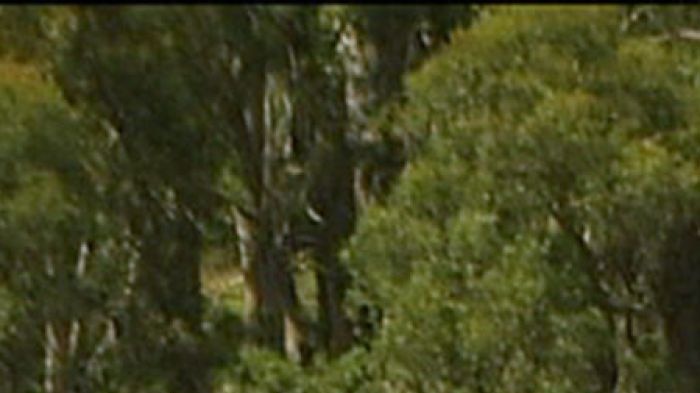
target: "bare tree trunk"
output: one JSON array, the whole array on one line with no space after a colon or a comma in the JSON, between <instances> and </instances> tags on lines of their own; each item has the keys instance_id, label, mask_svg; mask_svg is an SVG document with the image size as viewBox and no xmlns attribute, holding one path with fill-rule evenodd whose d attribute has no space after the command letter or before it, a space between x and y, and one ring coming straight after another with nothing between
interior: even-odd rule
<instances>
[{"instance_id":1,"label":"bare tree trunk","mask_svg":"<svg viewBox=\"0 0 700 393\"><path fill-rule=\"evenodd\" d=\"M260 344L271 346L295 361L304 362L306 357L305 348L308 333L301 312L289 259L284 250L271 238L272 232L238 210L236 216L236 227L238 234L240 255L245 287L244 294L245 309L244 316L253 336Z\"/></svg>"},{"instance_id":2,"label":"bare tree trunk","mask_svg":"<svg viewBox=\"0 0 700 393\"><path fill-rule=\"evenodd\" d=\"M45 337L45 371L44 388L47 393L68 393L72 382L71 368L79 342L81 322L77 319L55 318L50 317L44 327ZM51 258L46 258L46 272L49 278L54 280L54 285L59 285L67 283L75 285L84 277L86 269L87 259L89 251L86 242L82 242L79 247L73 280L69 279L71 273L56 271L62 268L54 264ZM68 307L61 303L60 307ZM60 309L58 315L63 313Z\"/></svg>"},{"instance_id":3,"label":"bare tree trunk","mask_svg":"<svg viewBox=\"0 0 700 393\"><path fill-rule=\"evenodd\" d=\"M349 151L341 146L332 150L326 163L324 173L319 175L318 182L314 187L315 197L312 202L321 219L317 226L316 243L313 250L316 267L317 302L319 309L319 340L331 355L337 355L348 349L352 343L352 328L343 306L350 279L348 273L337 257L341 244L353 231L356 215L353 178L354 173Z\"/></svg>"},{"instance_id":4,"label":"bare tree trunk","mask_svg":"<svg viewBox=\"0 0 700 393\"><path fill-rule=\"evenodd\" d=\"M271 280L274 276L271 271L270 261L265 254L268 250L264 249L257 235L258 229L253 217L246 217L239 208L236 212L236 228L238 236L240 261L244 280L244 318L254 338L262 344L270 345L281 350L283 346L282 331L282 310L276 286L280 284Z\"/></svg>"},{"instance_id":5,"label":"bare tree trunk","mask_svg":"<svg viewBox=\"0 0 700 393\"><path fill-rule=\"evenodd\" d=\"M332 356L338 355L350 348L352 341L352 325L343 308L344 299L349 280L346 273L337 259L337 252L330 250L318 250L316 257L320 267L316 270L317 294L319 309L319 338Z\"/></svg>"},{"instance_id":6,"label":"bare tree trunk","mask_svg":"<svg viewBox=\"0 0 700 393\"><path fill-rule=\"evenodd\" d=\"M251 197L251 208L249 213L238 207L235 211L241 264L245 285L245 318L254 338L262 344L270 346L285 354L291 359L302 361L307 336L291 266L291 257L284 243L285 228L288 213L276 198L279 170L276 158L280 155L278 141L273 138L275 122L271 101L276 87L272 78L265 69L265 59L259 59L255 66L244 70L248 105L240 111L241 115L234 118L234 125L245 130L243 140L245 145L240 154L244 157L244 179Z\"/></svg>"},{"instance_id":7,"label":"bare tree trunk","mask_svg":"<svg viewBox=\"0 0 700 393\"><path fill-rule=\"evenodd\" d=\"M55 317L56 310L52 310L45 324L45 372L44 387L47 393L68 393L68 378L67 374L70 360L70 347L69 343L70 331L70 321ZM46 267L48 275L54 282L52 284L56 285L57 278L56 271L59 267L55 266L51 258L46 258ZM60 307L66 307L62 303Z\"/></svg>"},{"instance_id":8,"label":"bare tree trunk","mask_svg":"<svg viewBox=\"0 0 700 393\"><path fill-rule=\"evenodd\" d=\"M54 380L54 376L56 372L56 362L54 353L55 341L53 327L51 322L46 322L44 330L45 334L44 345L45 358L44 363L44 389L46 393L55 393L56 391L54 388L55 385Z\"/></svg>"}]
</instances>

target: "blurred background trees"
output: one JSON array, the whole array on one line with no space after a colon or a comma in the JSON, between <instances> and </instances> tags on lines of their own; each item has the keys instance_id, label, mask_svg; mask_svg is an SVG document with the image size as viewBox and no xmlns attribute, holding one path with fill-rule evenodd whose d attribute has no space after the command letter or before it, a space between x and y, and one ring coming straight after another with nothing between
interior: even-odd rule
<instances>
[{"instance_id":1,"label":"blurred background trees","mask_svg":"<svg viewBox=\"0 0 700 393\"><path fill-rule=\"evenodd\" d=\"M696 7L614 6L601 7L353 6L252 6L1 6L0 117L0 389L10 392L341 392L617 392L698 391L700 364L697 226L697 79Z\"/></svg>"}]
</instances>

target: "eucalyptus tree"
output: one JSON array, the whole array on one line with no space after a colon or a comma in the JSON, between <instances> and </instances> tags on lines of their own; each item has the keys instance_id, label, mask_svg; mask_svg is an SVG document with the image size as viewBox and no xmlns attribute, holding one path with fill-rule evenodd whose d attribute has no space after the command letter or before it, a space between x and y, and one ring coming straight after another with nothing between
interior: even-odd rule
<instances>
[{"instance_id":1,"label":"eucalyptus tree","mask_svg":"<svg viewBox=\"0 0 700 393\"><path fill-rule=\"evenodd\" d=\"M690 109L697 100L695 70L698 50L684 41L659 42L653 34L624 31L619 7L552 8L495 7L474 28L456 34L452 44L411 77L407 105L390 124L425 141L416 161L410 162L390 197L367 211L349 248L349 260L367 285L352 295L372 299L385 310L384 329L372 348L379 365L374 378L390 382L385 391L621 391L697 390L695 351L697 309L691 283L696 281L697 247L691 246L697 212L696 118Z\"/></svg>"},{"instance_id":2,"label":"eucalyptus tree","mask_svg":"<svg viewBox=\"0 0 700 393\"><path fill-rule=\"evenodd\" d=\"M107 387L105 369L113 365L109 360L113 325L109 316L118 311L127 275L123 262L129 259L129 251L121 246L117 220L109 214L104 193L109 183L109 171L104 161L107 146L92 135L63 100L56 86L44 80L34 64L4 59L2 63L0 114L3 123L0 153L2 188L0 230L0 287L2 291L2 320L0 324L0 370L4 390L22 392L38 391L60 392Z\"/></svg>"},{"instance_id":3,"label":"eucalyptus tree","mask_svg":"<svg viewBox=\"0 0 700 393\"><path fill-rule=\"evenodd\" d=\"M318 330L321 345L337 354L351 346L351 323L344 300L349 278L338 258L339 249L355 228L358 172L384 171L383 162L396 161L393 172L403 163L395 158L397 141L384 138L364 144L370 126L363 118L376 112L373 108L389 103L401 89L400 76L434 47L426 35L431 28L440 43L448 39L447 31L458 22L453 7L355 11L352 7L131 7L107 7L4 7L0 15L6 23L0 37L16 58L40 65L84 124L107 148L96 154L103 165L101 177L82 188L102 190L94 198L108 218L111 236L92 243L95 248L114 246L126 256L126 272L116 281L119 307L101 311L116 331L115 358L125 389L165 383L175 390L207 391L208 350L202 329L204 302L201 291L200 252L205 245L204 230L216 221L234 223L246 288L246 311L250 336L297 359L308 358L309 335L316 330L298 298L294 274L296 253L311 248L317 280ZM396 39L379 28L386 15L412 14L398 29L400 51L386 41ZM354 33L361 41L344 46L341 41ZM359 71L354 69L348 50L358 55ZM351 93L362 90L368 100L358 99Z\"/></svg>"}]
</instances>

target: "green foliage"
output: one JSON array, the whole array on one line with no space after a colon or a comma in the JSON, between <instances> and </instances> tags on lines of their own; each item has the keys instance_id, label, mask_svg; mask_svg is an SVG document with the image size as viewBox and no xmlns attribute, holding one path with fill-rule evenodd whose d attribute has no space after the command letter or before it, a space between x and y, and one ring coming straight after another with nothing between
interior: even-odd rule
<instances>
[{"instance_id":1,"label":"green foliage","mask_svg":"<svg viewBox=\"0 0 700 393\"><path fill-rule=\"evenodd\" d=\"M700 313L698 225L700 176L699 53L688 33L700 16L693 7L545 6L449 7L338 6L18 7L0 7L0 366L0 391L199 392L623 392L694 391ZM273 302L294 304L283 311L317 318L298 325L315 356L301 366L249 338L259 335L241 316L251 277L215 277L232 282L227 300L202 290L208 275L239 274L239 257L253 249L252 263L269 271L261 286L281 288ZM330 305L353 326L351 349L336 357L326 341ZM236 212L249 216L252 247L236 234ZM364 211L356 201L358 189L374 198Z\"/></svg>"},{"instance_id":2,"label":"green foliage","mask_svg":"<svg viewBox=\"0 0 700 393\"><path fill-rule=\"evenodd\" d=\"M682 45L665 47L642 38L628 38L619 31L619 14L615 8L500 7L472 29L456 33L454 43L410 77L409 103L400 115L402 128L426 141L416 161L408 165L394 194L384 203L369 210L349 248L348 259L369 284L354 297L373 301L385 310L385 328L375 350L385 355L394 391L604 391L611 378L630 392L668 383L669 371L643 376L637 373L645 367L663 370L665 348L655 317L632 317L638 326L657 326L637 333L647 349L629 358L621 348L637 345L623 339L623 317L610 309L617 300L660 313L655 307L657 272L664 264L659 252L680 222L697 210L697 166L682 155L685 149L675 142L695 134L689 107L697 97L681 72L695 62Z\"/></svg>"},{"instance_id":3,"label":"green foliage","mask_svg":"<svg viewBox=\"0 0 700 393\"><path fill-rule=\"evenodd\" d=\"M95 185L99 180L95 176L100 170L90 155L98 152L85 149L92 144L92 138L62 100L55 86L42 82L31 66L6 61L1 66L9 72L0 81L0 117L3 123L0 153L0 167L4 169L0 203L0 250L0 285L3 289L3 299L12 303L2 325L0 356L3 360L2 377L17 391L28 391L41 373L41 343L45 320L87 319L102 312L110 297L118 294L113 284L119 270L109 258L95 258L85 278L78 281L75 271L83 243L103 236L108 230L99 219L100 206ZM96 339L86 332L83 343Z\"/></svg>"}]
</instances>

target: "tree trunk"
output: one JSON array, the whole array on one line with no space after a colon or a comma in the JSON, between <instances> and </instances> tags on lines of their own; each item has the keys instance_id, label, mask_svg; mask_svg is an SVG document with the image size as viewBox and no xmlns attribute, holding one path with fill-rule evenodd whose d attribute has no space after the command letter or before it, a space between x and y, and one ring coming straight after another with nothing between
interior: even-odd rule
<instances>
[{"instance_id":1,"label":"tree trunk","mask_svg":"<svg viewBox=\"0 0 700 393\"><path fill-rule=\"evenodd\" d=\"M313 207L320 215L316 228L316 243L313 251L316 262L317 301L319 308L319 336L321 342L331 355L338 355L350 347L352 329L343 307L346 291L349 285L349 275L338 259L338 253L342 244L353 232L356 219L356 210L354 190L354 166L353 153L346 143L343 137L336 137L330 144L329 148L322 159L320 172L316 176L311 203Z\"/></svg>"},{"instance_id":2,"label":"tree trunk","mask_svg":"<svg viewBox=\"0 0 700 393\"><path fill-rule=\"evenodd\" d=\"M273 237L273 231L264 222L268 220L259 221L238 210L236 214L236 228L239 240L240 260L245 284L244 297L244 317L253 338L262 345L271 347L295 361L305 362L308 352L305 348L308 334L302 315L288 255Z\"/></svg>"},{"instance_id":3,"label":"tree trunk","mask_svg":"<svg viewBox=\"0 0 700 393\"><path fill-rule=\"evenodd\" d=\"M71 384L75 382L71 373L72 364L76 353L80 336L80 330L81 324L79 320L63 314L64 310L55 310L45 324L44 332L45 336L45 371L44 388L47 393L67 393L71 391ZM78 255L74 274L70 273L66 266L56 266L51 258L46 259L46 272L55 285L76 285L84 278L89 250L86 243L82 242L78 248ZM63 309L69 305L60 304Z\"/></svg>"},{"instance_id":4,"label":"tree trunk","mask_svg":"<svg viewBox=\"0 0 700 393\"><path fill-rule=\"evenodd\" d=\"M261 344L275 349L294 360L302 360L307 338L291 266L291 257L283 241L287 212L281 207L273 194L277 192L277 159L278 153L273 136L273 116L270 100L275 86L268 71L265 57L244 66L242 79L245 83L245 91L247 104L235 111L232 127L242 134L242 144L240 153L243 158L243 180L251 197L251 209L249 213L238 207L235 212L235 225L238 236L240 259L244 282L244 317L251 336Z\"/></svg>"},{"instance_id":5,"label":"tree trunk","mask_svg":"<svg viewBox=\"0 0 700 393\"><path fill-rule=\"evenodd\" d=\"M700 331L698 327L700 323L700 249L698 249L698 225L691 223L677 225L676 233L669 235L670 242L662 259L662 265L661 284L659 288L661 311L664 321L664 329L671 355L671 361L678 374L678 388L680 392L688 393L700 391Z\"/></svg>"},{"instance_id":6,"label":"tree trunk","mask_svg":"<svg viewBox=\"0 0 700 393\"><path fill-rule=\"evenodd\" d=\"M320 266L316 269L317 299L319 307L319 340L328 351L331 356L336 356L349 349L352 343L352 328L351 323L344 311L343 306L346 291L349 279L345 270L339 262L336 251L321 247L316 252L316 259Z\"/></svg>"}]
</instances>

